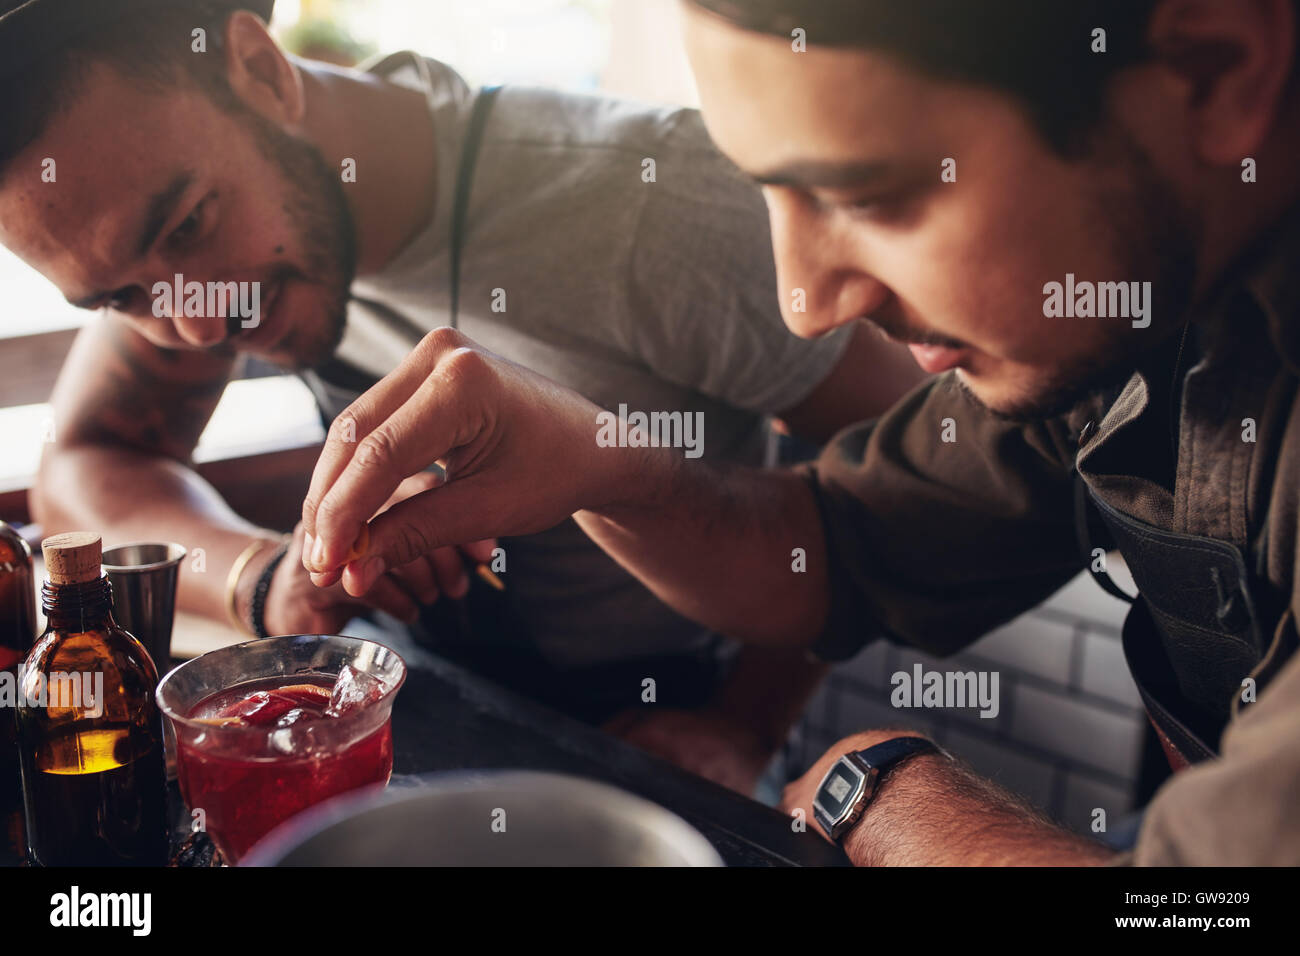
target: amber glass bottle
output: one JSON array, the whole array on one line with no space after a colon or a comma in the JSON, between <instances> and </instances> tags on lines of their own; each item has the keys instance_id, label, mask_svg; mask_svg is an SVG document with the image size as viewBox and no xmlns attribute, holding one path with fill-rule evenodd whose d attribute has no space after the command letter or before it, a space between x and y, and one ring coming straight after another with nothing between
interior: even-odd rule
<instances>
[{"instance_id":1,"label":"amber glass bottle","mask_svg":"<svg viewBox=\"0 0 1300 956\"><path fill-rule=\"evenodd\" d=\"M36 628L34 588L31 549L10 525L0 521L0 863L17 863L25 852L22 791L17 744L16 703L17 666L32 645Z\"/></svg>"},{"instance_id":2,"label":"amber glass bottle","mask_svg":"<svg viewBox=\"0 0 1300 956\"><path fill-rule=\"evenodd\" d=\"M144 646L112 620L111 587L101 568L101 542L97 534L75 533L51 537L42 542L48 579L41 594L48 625L20 666L18 720L28 846L32 861L41 865L164 865L167 857L164 758L161 722L154 695L159 675Z\"/></svg>"}]
</instances>

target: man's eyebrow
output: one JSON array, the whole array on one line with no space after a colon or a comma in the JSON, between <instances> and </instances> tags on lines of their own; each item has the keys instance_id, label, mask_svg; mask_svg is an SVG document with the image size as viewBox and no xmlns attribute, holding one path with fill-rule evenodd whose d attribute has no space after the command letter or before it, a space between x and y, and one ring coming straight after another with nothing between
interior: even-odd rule
<instances>
[{"instance_id":1,"label":"man's eyebrow","mask_svg":"<svg viewBox=\"0 0 1300 956\"><path fill-rule=\"evenodd\" d=\"M168 185L153 195L149 201L144 222L135 244L134 257L138 259L146 254L152 246L186 192L197 178L193 171L187 170L176 175ZM82 309L98 309L111 293L101 290L75 300L65 296L66 300L74 307Z\"/></svg>"},{"instance_id":2,"label":"man's eyebrow","mask_svg":"<svg viewBox=\"0 0 1300 956\"><path fill-rule=\"evenodd\" d=\"M817 161L797 161L774 170L761 173L749 173L750 177L758 184L764 186L790 186L798 188L822 188L831 189L861 186L881 177L890 169L890 164L880 161L842 164Z\"/></svg>"},{"instance_id":3,"label":"man's eyebrow","mask_svg":"<svg viewBox=\"0 0 1300 956\"><path fill-rule=\"evenodd\" d=\"M161 231L173 214L177 206L196 178L195 172L186 170L180 173L164 188L158 192L150 199L146 216L135 247L135 254L137 258L144 256L153 245Z\"/></svg>"}]
</instances>

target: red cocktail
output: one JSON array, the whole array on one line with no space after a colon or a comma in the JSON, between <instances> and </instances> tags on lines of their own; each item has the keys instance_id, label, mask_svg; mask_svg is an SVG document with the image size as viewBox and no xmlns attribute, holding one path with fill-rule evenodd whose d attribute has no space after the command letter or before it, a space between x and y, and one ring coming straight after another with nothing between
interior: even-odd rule
<instances>
[{"instance_id":1,"label":"red cocktail","mask_svg":"<svg viewBox=\"0 0 1300 956\"><path fill-rule=\"evenodd\" d=\"M158 699L176 731L178 779L196 828L205 828L228 862L234 864L266 833L301 810L341 793L388 781L392 767L391 705L406 673L399 655L381 645L347 637L295 636L252 642L205 655L177 668L159 684Z\"/></svg>"}]
</instances>

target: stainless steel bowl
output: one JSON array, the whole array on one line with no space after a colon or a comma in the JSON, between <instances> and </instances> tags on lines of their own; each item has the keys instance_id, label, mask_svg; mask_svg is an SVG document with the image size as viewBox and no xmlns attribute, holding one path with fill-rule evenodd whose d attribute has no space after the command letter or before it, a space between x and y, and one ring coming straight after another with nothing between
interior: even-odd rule
<instances>
[{"instance_id":1,"label":"stainless steel bowl","mask_svg":"<svg viewBox=\"0 0 1300 956\"><path fill-rule=\"evenodd\" d=\"M532 771L461 771L419 777L419 786L346 795L304 812L272 832L252 849L241 865L258 866L722 866L722 860L709 842L694 828L664 808L606 784L574 776Z\"/></svg>"}]
</instances>

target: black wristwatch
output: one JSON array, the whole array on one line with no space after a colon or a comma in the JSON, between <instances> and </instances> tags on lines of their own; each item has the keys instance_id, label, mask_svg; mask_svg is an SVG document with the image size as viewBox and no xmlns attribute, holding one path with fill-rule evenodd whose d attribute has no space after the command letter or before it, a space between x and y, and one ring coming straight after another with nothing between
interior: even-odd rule
<instances>
[{"instance_id":1,"label":"black wristwatch","mask_svg":"<svg viewBox=\"0 0 1300 956\"><path fill-rule=\"evenodd\" d=\"M831 839L837 841L859 821L888 772L910 757L929 752L943 752L934 743L921 737L905 736L886 741L864 750L848 753L833 764L821 781L813 803L814 815L818 823Z\"/></svg>"}]
</instances>

